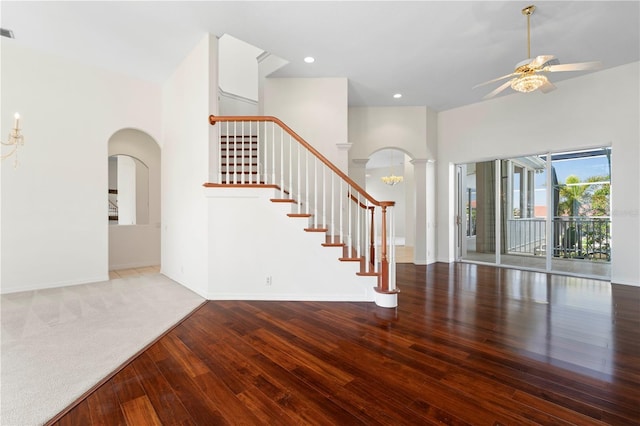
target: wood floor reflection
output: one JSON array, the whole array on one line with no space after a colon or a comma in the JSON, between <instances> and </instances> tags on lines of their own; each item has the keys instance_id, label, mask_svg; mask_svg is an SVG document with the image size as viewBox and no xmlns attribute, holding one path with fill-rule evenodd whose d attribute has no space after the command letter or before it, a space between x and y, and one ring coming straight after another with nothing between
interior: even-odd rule
<instances>
[{"instance_id":1,"label":"wood floor reflection","mask_svg":"<svg viewBox=\"0 0 640 426\"><path fill-rule=\"evenodd\" d=\"M350 425L453 424L457 425L598 424L629 425L640 423L640 288L610 284L606 282L468 264L437 264L426 266L397 264L397 283L401 290L398 309L380 308L371 303L210 301L55 423L60 425L135 424L283 424Z\"/></svg>"}]
</instances>

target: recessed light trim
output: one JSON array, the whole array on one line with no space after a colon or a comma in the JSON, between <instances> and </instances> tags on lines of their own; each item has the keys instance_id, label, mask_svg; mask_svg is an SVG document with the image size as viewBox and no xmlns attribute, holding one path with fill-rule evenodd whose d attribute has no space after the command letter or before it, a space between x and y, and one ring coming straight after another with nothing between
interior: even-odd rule
<instances>
[{"instance_id":1,"label":"recessed light trim","mask_svg":"<svg viewBox=\"0 0 640 426\"><path fill-rule=\"evenodd\" d=\"M397 93L393 95L393 98L398 99L402 98L402 94L401 93Z\"/></svg>"},{"instance_id":2,"label":"recessed light trim","mask_svg":"<svg viewBox=\"0 0 640 426\"><path fill-rule=\"evenodd\" d=\"M309 64L315 62L315 58L310 56L308 56L304 58L304 62Z\"/></svg>"}]
</instances>

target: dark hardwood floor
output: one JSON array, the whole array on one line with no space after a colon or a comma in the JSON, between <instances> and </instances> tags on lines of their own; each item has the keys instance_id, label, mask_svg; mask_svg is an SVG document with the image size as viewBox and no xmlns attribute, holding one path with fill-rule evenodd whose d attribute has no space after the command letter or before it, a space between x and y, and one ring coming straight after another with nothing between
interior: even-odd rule
<instances>
[{"instance_id":1,"label":"dark hardwood floor","mask_svg":"<svg viewBox=\"0 0 640 426\"><path fill-rule=\"evenodd\" d=\"M597 424L640 425L640 288L597 281L476 265L441 263L428 266L397 265L397 283L401 290L398 309L377 308L373 303L210 301L62 417L55 425L249 425L253 424L386 425L448 424L453 425L586 425Z\"/></svg>"}]
</instances>

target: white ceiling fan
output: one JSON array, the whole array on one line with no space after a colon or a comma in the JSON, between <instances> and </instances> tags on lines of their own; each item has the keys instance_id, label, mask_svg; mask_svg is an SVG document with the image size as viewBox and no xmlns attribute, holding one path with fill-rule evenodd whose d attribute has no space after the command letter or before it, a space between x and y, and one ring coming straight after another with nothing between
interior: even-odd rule
<instances>
[{"instance_id":1,"label":"white ceiling fan","mask_svg":"<svg viewBox=\"0 0 640 426\"><path fill-rule=\"evenodd\" d=\"M522 9L522 14L527 17L527 43L528 59L516 64L514 72L506 75L474 86L473 89L505 79L512 78L507 81L482 98L487 99L492 98L510 86L514 90L525 93L531 92L538 89L542 92L547 93L557 88L552 84L544 74L549 72L576 71L592 70L601 68L603 64L599 61L567 64L560 64L557 58L552 55L540 55L531 60L530 37L530 18L536 8L533 4Z\"/></svg>"}]
</instances>

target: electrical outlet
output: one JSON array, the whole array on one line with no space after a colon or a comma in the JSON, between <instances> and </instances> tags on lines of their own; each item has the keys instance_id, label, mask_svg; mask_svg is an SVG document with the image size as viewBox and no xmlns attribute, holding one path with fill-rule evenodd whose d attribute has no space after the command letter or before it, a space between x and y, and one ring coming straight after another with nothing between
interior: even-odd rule
<instances>
[{"instance_id":1,"label":"electrical outlet","mask_svg":"<svg viewBox=\"0 0 640 426\"><path fill-rule=\"evenodd\" d=\"M267 276L266 279L266 284L267 286L271 286L272 282L272 278L271 276Z\"/></svg>"}]
</instances>

